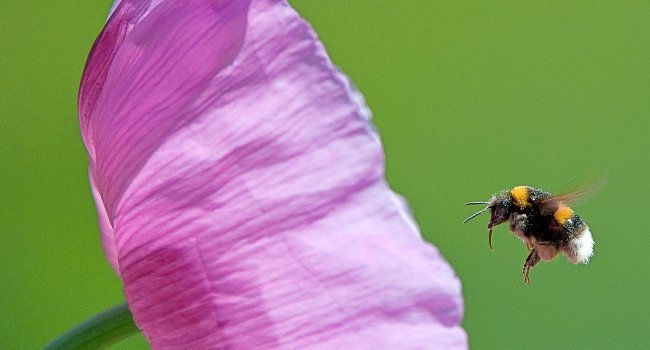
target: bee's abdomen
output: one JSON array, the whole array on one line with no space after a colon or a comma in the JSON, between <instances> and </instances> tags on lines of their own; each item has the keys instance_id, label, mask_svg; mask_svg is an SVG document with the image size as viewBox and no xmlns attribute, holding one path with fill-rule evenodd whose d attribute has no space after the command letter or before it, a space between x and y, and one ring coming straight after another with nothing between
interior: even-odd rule
<instances>
[{"instance_id":1,"label":"bee's abdomen","mask_svg":"<svg viewBox=\"0 0 650 350\"><path fill-rule=\"evenodd\" d=\"M574 236L580 232L585 229L586 225L579 215L575 213L572 209L565 205L561 205L554 211L553 216L554 220L560 225L569 237Z\"/></svg>"},{"instance_id":2,"label":"bee's abdomen","mask_svg":"<svg viewBox=\"0 0 650 350\"><path fill-rule=\"evenodd\" d=\"M573 210L569 207L564 205L559 205L553 214L555 221L562 226L563 226L575 216L575 214Z\"/></svg>"},{"instance_id":3,"label":"bee's abdomen","mask_svg":"<svg viewBox=\"0 0 650 350\"><path fill-rule=\"evenodd\" d=\"M580 263L585 264L589 262L589 260L593 254L594 241L589 228L585 223L580 220L580 224L573 228L569 235L569 239L562 249L565 253L570 261L575 264Z\"/></svg>"},{"instance_id":4,"label":"bee's abdomen","mask_svg":"<svg viewBox=\"0 0 650 350\"><path fill-rule=\"evenodd\" d=\"M572 263L580 263L587 264L593 253L594 242L589 228L581 218L581 217L568 207L561 204L554 212L553 217L557 224L562 227L563 235L566 243L562 244L562 249Z\"/></svg>"}]
</instances>

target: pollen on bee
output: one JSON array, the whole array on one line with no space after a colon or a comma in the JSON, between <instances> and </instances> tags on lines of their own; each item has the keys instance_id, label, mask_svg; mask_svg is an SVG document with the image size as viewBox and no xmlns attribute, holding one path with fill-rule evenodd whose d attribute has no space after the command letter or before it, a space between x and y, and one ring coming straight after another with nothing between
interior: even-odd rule
<instances>
[{"instance_id":1,"label":"pollen on bee","mask_svg":"<svg viewBox=\"0 0 650 350\"><path fill-rule=\"evenodd\" d=\"M525 186L516 186L518 187L514 187L511 191L511 194L517 206L521 208L523 208L529 205L528 201L529 197L529 191L527 187Z\"/></svg>"},{"instance_id":2,"label":"pollen on bee","mask_svg":"<svg viewBox=\"0 0 650 350\"><path fill-rule=\"evenodd\" d=\"M560 225L564 225L567 220L571 218L574 214L574 211L570 208L569 207L564 205L560 205L556 210L553 215L555 219Z\"/></svg>"}]
</instances>

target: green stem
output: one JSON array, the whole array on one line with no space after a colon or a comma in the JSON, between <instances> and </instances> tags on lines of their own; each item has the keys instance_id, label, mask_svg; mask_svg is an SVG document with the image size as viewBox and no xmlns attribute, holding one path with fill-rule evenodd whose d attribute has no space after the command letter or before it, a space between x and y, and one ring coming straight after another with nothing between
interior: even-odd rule
<instances>
[{"instance_id":1,"label":"green stem","mask_svg":"<svg viewBox=\"0 0 650 350\"><path fill-rule=\"evenodd\" d=\"M131 313L126 302L107 310L86 321L67 332L49 344L43 349L47 350L76 349L103 349L113 344L138 332L139 330L135 324Z\"/></svg>"}]
</instances>

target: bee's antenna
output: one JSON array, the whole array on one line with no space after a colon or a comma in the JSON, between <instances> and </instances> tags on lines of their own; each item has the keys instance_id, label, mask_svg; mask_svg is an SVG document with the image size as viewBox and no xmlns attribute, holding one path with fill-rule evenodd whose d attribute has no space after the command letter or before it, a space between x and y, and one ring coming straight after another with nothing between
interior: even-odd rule
<instances>
[{"instance_id":1,"label":"bee's antenna","mask_svg":"<svg viewBox=\"0 0 650 350\"><path fill-rule=\"evenodd\" d=\"M465 223L477 216L484 212L490 208L489 204L488 206L474 214L464 220L463 223ZM487 202L478 202L480 203L475 203L478 204L487 204ZM469 202L472 203L474 202Z\"/></svg>"},{"instance_id":2,"label":"bee's antenna","mask_svg":"<svg viewBox=\"0 0 650 350\"><path fill-rule=\"evenodd\" d=\"M466 202L465 205L471 205L486 204L490 204L490 202Z\"/></svg>"}]
</instances>

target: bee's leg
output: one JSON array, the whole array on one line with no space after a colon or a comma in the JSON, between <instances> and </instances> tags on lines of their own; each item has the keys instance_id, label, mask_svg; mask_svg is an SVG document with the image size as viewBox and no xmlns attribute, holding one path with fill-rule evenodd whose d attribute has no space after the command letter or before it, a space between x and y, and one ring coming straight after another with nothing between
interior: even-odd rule
<instances>
[{"instance_id":1,"label":"bee's leg","mask_svg":"<svg viewBox=\"0 0 650 350\"><path fill-rule=\"evenodd\" d=\"M529 272L540 260L540 258L538 254L537 253L535 248L533 248L528 255L523 266L522 271L524 278L524 280L525 284L530 285Z\"/></svg>"},{"instance_id":2,"label":"bee's leg","mask_svg":"<svg viewBox=\"0 0 650 350\"><path fill-rule=\"evenodd\" d=\"M527 250L528 251L530 252L533 248L533 244L529 242L525 242L525 243Z\"/></svg>"},{"instance_id":3,"label":"bee's leg","mask_svg":"<svg viewBox=\"0 0 650 350\"><path fill-rule=\"evenodd\" d=\"M548 261L552 260L558 253L558 249L556 245L556 244L548 242L538 242L536 246L536 250L537 254L541 260Z\"/></svg>"}]
</instances>

